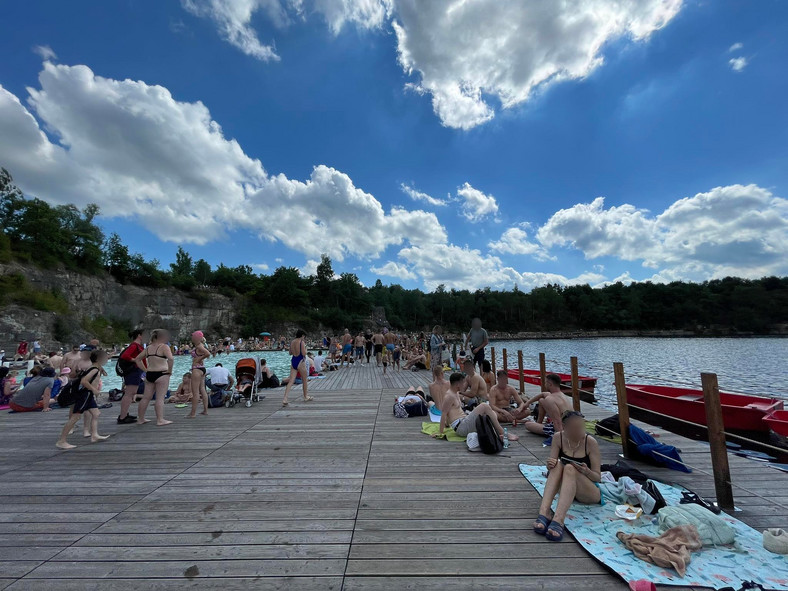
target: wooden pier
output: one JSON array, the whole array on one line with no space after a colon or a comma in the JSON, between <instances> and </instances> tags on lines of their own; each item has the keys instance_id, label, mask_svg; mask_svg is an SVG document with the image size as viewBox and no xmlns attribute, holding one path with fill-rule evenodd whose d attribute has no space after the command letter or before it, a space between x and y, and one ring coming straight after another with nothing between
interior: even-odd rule
<instances>
[{"instance_id":1,"label":"wooden pier","mask_svg":"<svg viewBox=\"0 0 788 591\"><path fill-rule=\"evenodd\" d=\"M541 464L549 454L540 437L525 434L499 457L468 453L464 444L434 440L420 433L422 419L395 419L392 414L393 398L409 385L426 385L430 372L389 372L385 377L375 365L347 368L310 383L315 402L301 402L300 388L292 390L290 407L281 409L282 390L267 391L267 398L251 408L214 409L209 416L186 420L187 409L166 408L173 425L165 427L114 424L118 406L102 411L101 431L113 437L100 444L81 443L80 432L69 439L80 447L64 453L53 446L67 411L23 414L0 413L0 469L3 495L0 516L0 589L17 590L297 589L302 590L497 589L626 590L626 585L585 552L569 535L563 543L549 543L530 531L541 498L518 472L517 463ZM732 480L788 506L788 476L761 464L731 456ZM788 514L777 506L734 488L737 517L756 528L788 526ZM710 472L709 447L651 427L665 442L679 445L687 462ZM685 484L702 495L714 495L713 479L698 472L687 474L650 467L643 469L667 481ZM603 461L614 462L621 448L601 440ZM588 418L608 416L611 412L584 404Z\"/></svg>"}]
</instances>

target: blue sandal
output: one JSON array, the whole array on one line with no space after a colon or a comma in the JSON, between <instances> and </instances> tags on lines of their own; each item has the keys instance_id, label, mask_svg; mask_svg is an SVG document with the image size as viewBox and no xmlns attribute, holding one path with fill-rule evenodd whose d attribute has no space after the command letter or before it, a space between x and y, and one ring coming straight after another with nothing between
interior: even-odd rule
<instances>
[{"instance_id":1,"label":"blue sandal","mask_svg":"<svg viewBox=\"0 0 788 591\"><path fill-rule=\"evenodd\" d=\"M563 524L552 521L545 532L545 536L547 540L555 542L559 542L563 540L564 534L564 528ZM553 535L549 535L551 531Z\"/></svg>"},{"instance_id":2,"label":"blue sandal","mask_svg":"<svg viewBox=\"0 0 788 591\"><path fill-rule=\"evenodd\" d=\"M537 518L534 524L533 529L534 532L540 535L545 535L552 521L545 516L540 514ZM543 526L540 530L537 526L541 525Z\"/></svg>"}]
</instances>

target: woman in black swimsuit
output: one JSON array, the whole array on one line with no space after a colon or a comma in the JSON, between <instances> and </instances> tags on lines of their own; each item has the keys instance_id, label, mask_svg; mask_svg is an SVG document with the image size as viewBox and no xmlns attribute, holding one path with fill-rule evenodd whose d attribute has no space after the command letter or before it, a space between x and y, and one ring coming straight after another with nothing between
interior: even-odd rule
<instances>
[{"instance_id":1,"label":"woman in black swimsuit","mask_svg":"<svg viewBox=\"0 0 788 591\"><path fill-rule=\"evenodd\" d=\"M169 384L174 362L171 350L168 344L169 338L169 332L163 329L154 329L151 333L149 345L136 357L135 362L141 370L146 371L144 395L138 406L138 415L137 424L143 424L149 422L145 417L146 409L155 393L154 407L158 426L169 425L172 421L164 420L164 403ZM142 362L147 358L147 369Z\"/></svg>"},{"instance_id":2,"label":"woman in black swimsuit","mask_svg":"<svg viewBox=\"0 0 788 591\"><path fill-rule=\"evenodd\" d=\"M549 473L538 517L533 526L535 532L544 536L551 541L560 541L564 534L564 524L567 513L573 501L586 504L594 504L601 503L601 491L598 484L601 480L601 463L598 443L585 432L585 424L583 415L575 411L567 411L562 415L563 431L556 433L553 437L550 456L546 462ZM550 519L552 504L555 496L560 493L555 512Z\"/></svg>"}]
</instances>

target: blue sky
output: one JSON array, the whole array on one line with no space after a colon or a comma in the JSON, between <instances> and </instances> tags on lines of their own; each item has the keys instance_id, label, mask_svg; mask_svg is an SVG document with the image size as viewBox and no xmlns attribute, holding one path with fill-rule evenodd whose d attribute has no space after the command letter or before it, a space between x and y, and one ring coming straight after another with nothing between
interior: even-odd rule
<instances>
[{"instance_id":1,"label":"blue sky","mask_svg":"<svg viewBox=\"0 0 788 591\"><path fill-rule=\"evenodd\" d=\"M648 0L630 5L610 0L578 0L568 3L492 0L419 2L412 0L213 0L92 2L8 3L0 33L0 160L26 192L52 202L99 203L106 232L118 232L132 250L169 264L178 245L214 264L250 264L263 271L284 264L310 271L322 251L332 255L336 272L353 271L368 285L377 279L422 287L532 287L548 282L599 284L616 280L701 280L728 275L788 274L788 78L788 4L775 0L749 2Z\"/></svg>"}]
</instances>

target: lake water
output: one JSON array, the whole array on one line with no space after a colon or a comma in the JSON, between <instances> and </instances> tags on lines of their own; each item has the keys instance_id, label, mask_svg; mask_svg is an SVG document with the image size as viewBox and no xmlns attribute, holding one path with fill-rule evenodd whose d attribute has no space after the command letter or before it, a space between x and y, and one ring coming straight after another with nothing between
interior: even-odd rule
<instances>
[{"instance_id":1,"label":"lake water","mask_svg":"<svg viewBox=\"0 0 788 591\"><path fill-rule=\"evenodd\" d=\"M269 367L282 379L289 377L290 365L290 354L286 351L264 351L252 353L238 353L222 354L209 359L205 363L206 367L210 367L220 362L224 367L230 370L231 374L235 376L235 365L238 360L250 357L259 357L265 359ZM181 381L184 373L190 369L192 360L191 356L175 356L173 374L169 387L174 390ZM122 378L117 376L115 370L116 360L109 361L105 367L108 375L103 378L103 391L122 387Z\"/></svg>"},{"instance_id":2,"label":"lake water","mask_svg":"<svg viewBox=\"0 0 788 591\"><path fill-rule=\"evenodd\" d=\"M613 362L623 362L627 382L672 385L700 388L700 372L717 373L720 389L739 392L788 398L788 339L780 338L635 338L600 338L556 340L496 341L491 344L495 347L498 368L502 367L502 348L507 348L509 368L517 368L517 350L523 350L525 369L539 369L539 352L546 353L548 371L570 372L570 356L578 356L579 374L599 378L596 392L602 406L615 407L615 391L613 385Z\"/></svg>"}]
</instances>

